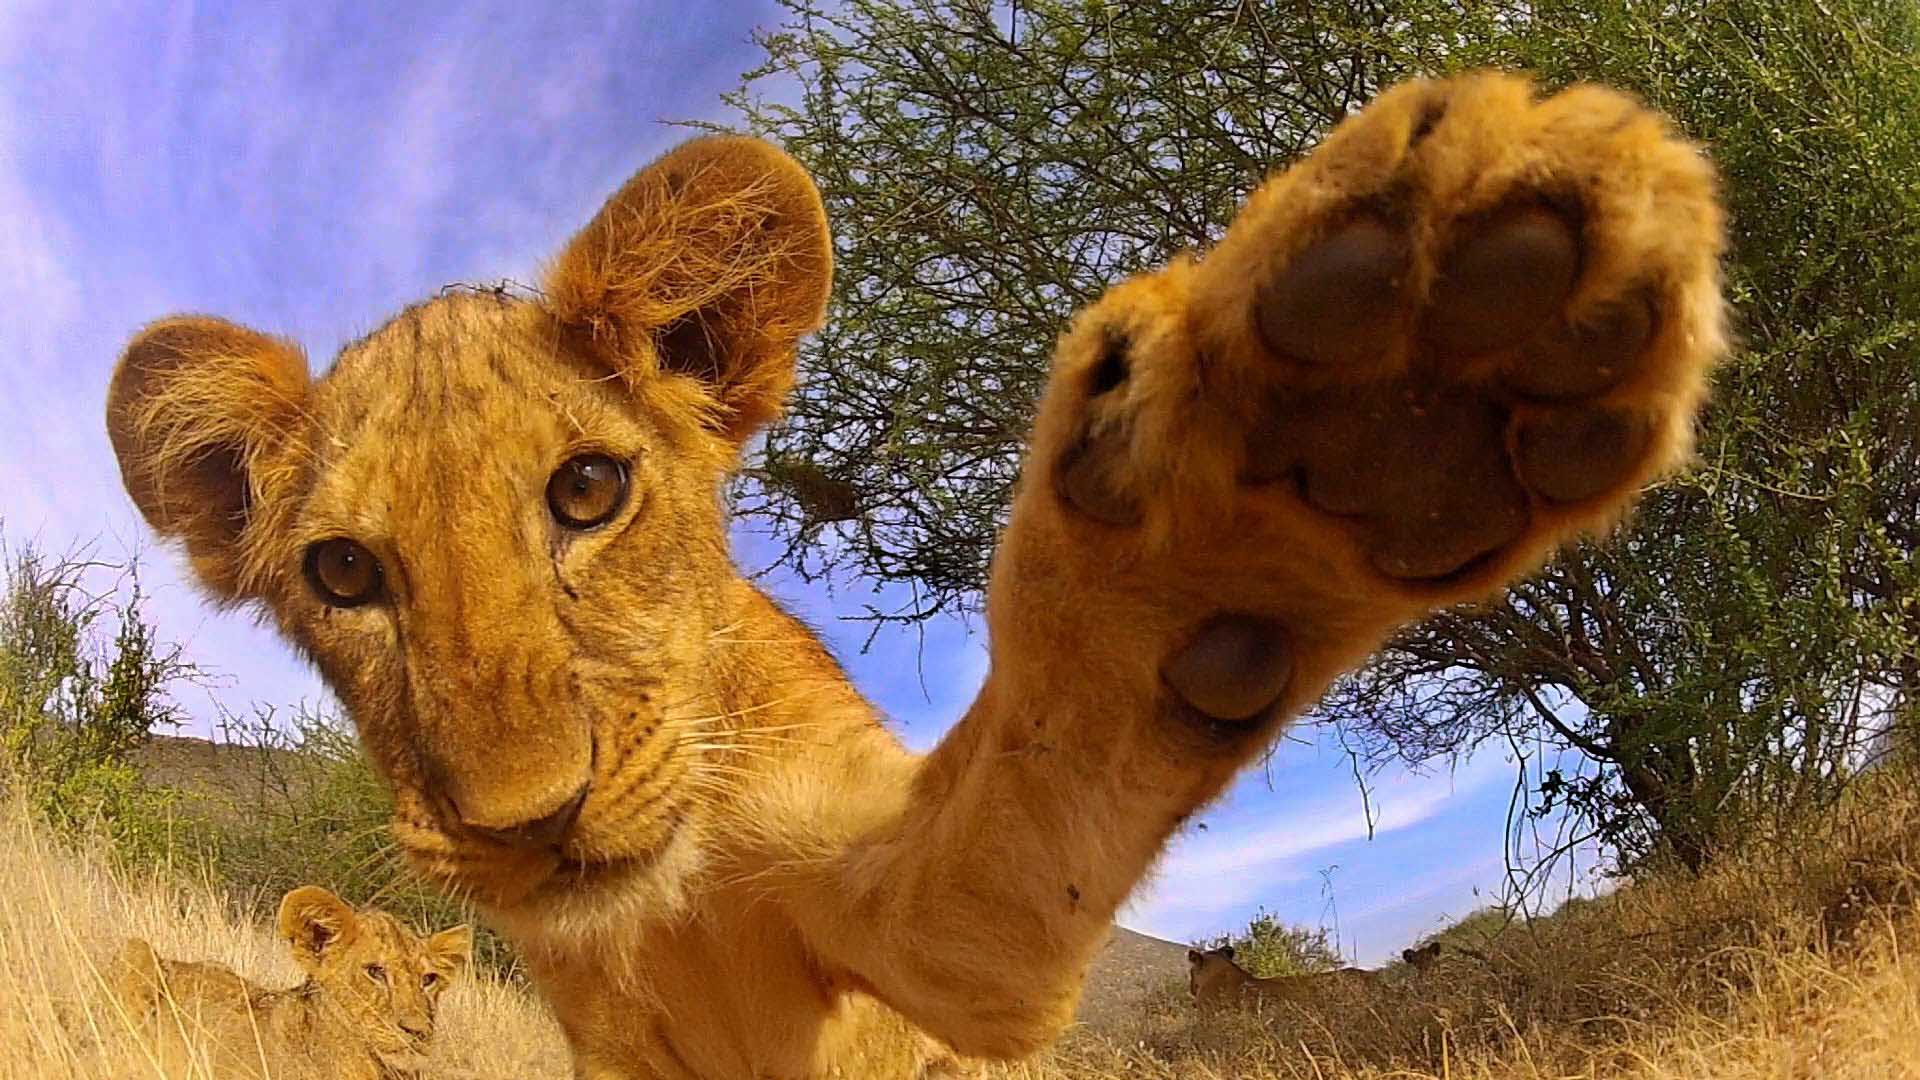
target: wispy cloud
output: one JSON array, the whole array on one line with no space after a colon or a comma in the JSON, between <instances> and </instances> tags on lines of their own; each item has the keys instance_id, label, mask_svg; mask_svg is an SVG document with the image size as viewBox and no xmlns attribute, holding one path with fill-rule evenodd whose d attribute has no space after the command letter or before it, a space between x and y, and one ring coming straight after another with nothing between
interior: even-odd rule
<instances>
[{"instance_id":1,"label":"wispy cloud","mask_svg":"<svg viewBox=\"0 0 1920 1080\"><path fill-rule=\"evenodd\" d=\"M1277 907L1314 880L1328 864L1351 853L1357 845L1421 826L1450 808L1459 806L1502 777L1504 765L1490 755L1469 764L1458 773L1421 776L1402 773L1371 784L1365 804L1357 790L1321 793L1299 803L1261 790L1257 778L1244 779L1222 808L1209 816L1204 832L1196 826L1176 839L1151 881L1123 910L1122 922L1160 936L1185 939L1230 928L1257 906Z\"/></svg>"}]
</instances>

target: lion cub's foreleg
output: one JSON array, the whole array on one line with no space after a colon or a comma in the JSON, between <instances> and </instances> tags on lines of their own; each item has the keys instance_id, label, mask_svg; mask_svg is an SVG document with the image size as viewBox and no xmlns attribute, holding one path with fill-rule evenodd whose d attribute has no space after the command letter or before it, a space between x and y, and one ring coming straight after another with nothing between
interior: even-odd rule
<instances>
[{"instance_id":1,"label":"lion cub's foreleg","mask_svg":"<svg viewBox=\"0 0 1920 1080\"><path fill-rule=\"evenodd\" d=\"M1560 542L1612 523L1645 483L1683 458L1709 366L1724 346L1717 264L1723 230L1709 165L1655 115L1609 91L1580 87L1540 101L1520 79L1489 75L1401 86L1338 128L1313 156L1264 184L1213 252L1122 284L1080 316L1060 346L988 597L993 670L977 704L926 763L905 816L844 857L840 900L820 906L819 940L880 996L966 1053L1017 1054L1044 1043L1070 1016L1084 964L1172 832L1340 673L1360 662L1394 629L1441 605L1485 595L1537 566Z\"/></svg>"}]
</instances>

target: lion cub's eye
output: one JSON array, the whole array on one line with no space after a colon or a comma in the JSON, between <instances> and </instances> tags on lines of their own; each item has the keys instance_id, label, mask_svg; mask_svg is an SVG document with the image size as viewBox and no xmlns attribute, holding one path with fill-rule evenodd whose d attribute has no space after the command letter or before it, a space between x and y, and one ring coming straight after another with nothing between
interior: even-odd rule
<instances>
[{"instance_id":1,"label":"lion cub's eye","mask_svg":"<svg viewBox=\"0 0 1920 1080\"><path fill-rule=\"evenodd\" d=\"M378 983L385 984L387 980L387 973L385 968L379 964L367 964L364 969L369 978Z\"/></svg>"},{"instance_id":2,"label":"lion cub's eye","mask_svg":"<svg viewBox=\"0 0 1920 1080\"><path fill-rule=\"evenodd\" d=\"M440 978L436 972L424 972L421 978L421 984L423 989L431 989L439 982Z\"/></svg>"},{"instance_id":3,"label":"lion cub's eye","mask_svg":"<svg viewBox=\"0 0 1920 1080\"><path fill-rule=\"evenodd\" d=\"M364 545L348 538L335 538L317 542L308 548L305 559L305 572L310 584L325 602L336 607L353 607L375 599L383 583L380 562Z\"/></svg>"},{"instance_id":4,"label":"lion cub's eye","mask_svg":"<svg viewBox=\"0 0 1920 1080\"><path fill-rule=\"evenodd\" d=\"M603 524L614 516L624 503L628 486L628 472L625 464L602 454L585 454L569 459L554 472L545 490L551 514L562 524L573 529L587 529Z\"/></svg>"}]
</instances>

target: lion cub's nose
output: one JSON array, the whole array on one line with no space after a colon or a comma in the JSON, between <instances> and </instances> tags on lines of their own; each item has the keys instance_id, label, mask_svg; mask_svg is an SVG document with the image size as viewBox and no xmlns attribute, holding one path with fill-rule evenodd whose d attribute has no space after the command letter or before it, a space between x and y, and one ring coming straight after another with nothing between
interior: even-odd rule
<instances>
[{"instance_id":1,"label":"lion cub's nose","mask_svg":"<svg viewBox=\"0 0 1920 1080\"><path fill-rule=\"evenodd\" d=\"M509 826L480 825L466 822L474 831L501 843L520 848L537 849L558 847L574 824L588 795L590 784L582 784L578 790L553 811L541 817Z\"/></svg>"}]
</instances>

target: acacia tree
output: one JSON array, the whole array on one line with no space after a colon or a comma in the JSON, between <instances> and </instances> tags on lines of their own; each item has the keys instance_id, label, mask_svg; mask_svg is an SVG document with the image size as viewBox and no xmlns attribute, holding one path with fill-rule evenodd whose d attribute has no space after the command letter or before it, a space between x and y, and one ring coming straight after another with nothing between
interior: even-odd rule
<instances>
[{"instance_id":1,"label":"acacia tree","mask_svg":"<svg viewBox=\"0 0 1920 1080\"><path fill-rule=\"evenodd\" d=\"M786 562L804 575L846 572L913 586L916 603L882 617L910 620L976 603L1051 344L1066 314L1118 277L1214 239L1260 176L1304 152L1345 114L1400 77L1491 64L1531 67L1550 84L1591 77L1636 90L1709 145L1725 177L1735 226L1729 276L1744 346L1720 377L1698 472L1661 488L1612 546L1577 549L1491 607L1448 612L1405 635L1321 707L1376 759L1434 760L1496 739L1521 740L1574 763L1532 773L1538 811L1566 812L1628 860L1664 851L1698 867L1726 837L1725 823L1827 799L1856 762L1863 735L1920 699L1920 584L1912 553L1920 533L1916 335L1920 333L1920 143L1914 12L1905 0L1771 0L1595 6L1569 3L1172 2L853 0L827 8L789 0L787 25L761 36L768 59L734 98L753 128L781 140L819 180L837 233L838 293L826 329L802 351L808 378L738 499L787 542Z\"/></svg>"},{"instance_id":2,"label":"acacia tree","mask_svg":"<svg viewBox=\"0 0 1920 1080\"><path fill-rule=\"evenodd\" d=\"M1916 643L1920 643L1920 441L1920 201L1910 180L1920 166L1920 134L1909 121L1920 103L1915 14L1911 4L1755 2L1686 7L1533 5L1535 20L1514 25L1513 57L1553 79L1595 78L1636 88L1710 146L1724 175L1734 226L1729 276L1743 346L1719 377L1696 471L1654 492L1618 545L1575 550L1502 600L1481 610L1449 612L1413 630L1330 697L1325 711L1356 728L1375 753L1420 761L1524 729L1585 756L1588 768L1541 774L1542 811L1566 807L1626 859L1667 853L1694 869L1761 817L1793 813L1833 798L1876 732L1917 704Z\"/></svg>"},{"instance_id":3,"label":"acacia tree","mask_svg":"<svg viewBox=\"0 0 1920 1080\"><path fill-rule=\"evenodd\" d=\"M940 0L856 0L828 7L790 0L791 24L761 37L769 59L735 98L754 128L778 138L816 177L835 227L837 280L828 326L803 349L807 374L786 422L771 434L744 503L788 540L791 565L805 575L843 570L914 586L920 602L891 616L910 619L976 603L1052 345L1066 315L1121 276L1217 238L1239 202L1269 166L1303 154L1331 124L1419 61L1398 51L1399 40L1443 41L1461 18L1432 3L1415 30L1388 32L1402 17L1377 4L1312 3L1304 16L1209 0L1171 0L1153 5L1047 2L1008 6ZM755 88L772 79L787 99L787 77L798 83L798 102L762 99Z\"/></svg>"}]
</instances>

